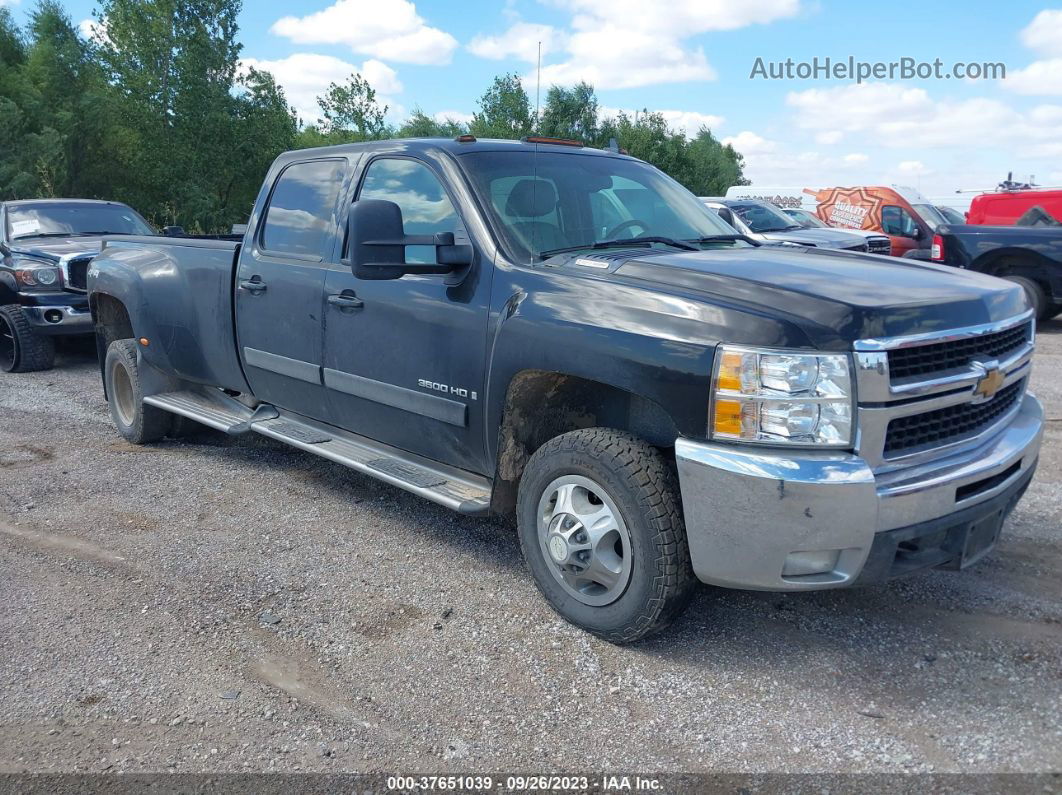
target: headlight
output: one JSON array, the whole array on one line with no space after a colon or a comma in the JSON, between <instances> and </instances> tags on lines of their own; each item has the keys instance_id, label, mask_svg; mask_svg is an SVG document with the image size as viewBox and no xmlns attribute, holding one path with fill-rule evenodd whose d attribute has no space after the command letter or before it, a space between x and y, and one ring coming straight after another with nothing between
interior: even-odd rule
<instances>
[{"instance_id":1,"label":"headlight","mask_svg":"<svg viewBox=\"0 0 1062 795\"><path fill-rule=\"evenodd\" d=\"M32 290L33 289L50 288L60 283L60 272L58 268L50 266L36 266L28 268L22 268L14 270L15 279L21 287Z\"/></svg>"},{"instance_id":2,"label":"headlight","mask_svg":"<svg viewBox=\"0 0 1062 795\"><path fill-rule=\"evenodd\" d=\"M722 345L718 349L712 388L711 437L721 439L768 443L846 447L852 444L853 394L848 354L824 354L746 349Z\"/></svg>"}]
</instances>

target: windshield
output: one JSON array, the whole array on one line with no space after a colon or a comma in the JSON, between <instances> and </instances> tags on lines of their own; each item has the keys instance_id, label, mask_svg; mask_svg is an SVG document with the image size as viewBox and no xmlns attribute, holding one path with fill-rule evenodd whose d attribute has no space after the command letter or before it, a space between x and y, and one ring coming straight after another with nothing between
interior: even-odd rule
<instances>
[{"instance_id":1,"label":"windshield","mask_svg":"<svg viewBox=\"0 0 1062 795\"><path fill-rule=\"evenodd\" d=\"M14 240L39 236L78 235L108 233L114 234L153 235L154 231L137 213L127 206L118 204L62 203L50 203L9 206L7 222L9 239Z\"/></svg>"},{"instance_id":2,"label":"windshield","mask_svg":"<svg viewBox=\"0 0 1062 795\"><path fill-rule=\"evenodd\" d=\"M797 223L806 228L829 228L824 222L811 212L804 210L783 210L784 213L794 219Z\"/></svg>"},{"instance_id":3,"label":"windshield","mask_svg":"<svg viewBox=\"0 0 1062 795\"><path fill-rule=\"evenodd\" d=\"M515 261L527 261L561 249L590 247L607 241L654 237L690 242L713 236L733 236L736 232L709 211L693 194L652 166L632 159L571 153L539 152L533 157L525 151L473 152L459 158L482 196L490 197L486 207ZM655 242L646 245L668 245Z\"/></svg>"},{"instance_id":4,"label":"windshield","mask_svg":"<svg viewBox=\"0 0 1062 795\"><path fill-rule=\"evenodd\" d=\"M953 224L965 224L966 222L965 216L957 210L953 208L945 206L938 206L937 209L946 222Z\"/></svg>"},{"instance_id":5,"label":"windshield","mask_svg":"<svg viewBox=\"0 0 1062 795\"><path fill-rule=\"evenodd\" d=\"M740 216L754 233L776 232L796 228L800 226L791 218L771 205L758 202L750 202L730 205L733 212Z\"/></svg>"},{"instance_id":6,"label":"windshield","mask_svg":"<svg viewBox=\"0 0 1062 795\"><path fill-rule=\"evenodd\" d=\"M934 231L938 225L946 224L947 222L937 209L933 206L924 204L918 204L911 206L925 223Z\"/></svg>"}]
</instances>

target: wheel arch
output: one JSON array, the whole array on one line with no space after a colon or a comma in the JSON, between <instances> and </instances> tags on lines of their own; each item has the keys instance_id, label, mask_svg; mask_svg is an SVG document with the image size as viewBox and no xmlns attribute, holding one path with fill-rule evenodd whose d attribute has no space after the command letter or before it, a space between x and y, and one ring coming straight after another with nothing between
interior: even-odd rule
<instances>
[{"instance_id":1,"label":"wheel arch","mask_svg":"<svg viewBox=\"0 0 1062 795\"><path fill-rule=\"evenodd\" d=\"M666 451L672 448L679 433L675 422L664 408L652 400L614 385L574 374L554 371L528 369L517 372L510 381L506 392L498 435L492 509L495 513L509 515L515 510L518 485L524 469L532 454L552 438L571 431L595 427L605 427L629 432Z\"/></svg>"},{"instance_id":2,"label":"wheel arch","mask_svg":"<svg viewBox=\"0 0 1062 795\"><path fill-rule=\"evenodd\" d=\"M107 392L105 372L105 362L109 345L116 340L134 338L134 332L128 310L123 302L114 296L104 293L92 293L89 298L90 310L95 327L95 338L98 359L105 398L108 397Z\"/></svg>"}]
</instances>

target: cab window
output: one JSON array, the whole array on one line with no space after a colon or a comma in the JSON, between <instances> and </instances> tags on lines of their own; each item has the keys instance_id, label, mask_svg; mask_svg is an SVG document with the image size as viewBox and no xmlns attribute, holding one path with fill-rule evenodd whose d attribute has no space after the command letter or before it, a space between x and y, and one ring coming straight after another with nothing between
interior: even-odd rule
<instances>
[{"instance_id":1,"label":"cab window","mask_svg":"<svg viewBox=\"0 0 1062 795\"><path fill-rule=\"evenodd\" d=\"M260 245L265 251L309 257L322 257L327 243L335 229L334 210L344 177L345 160L320 160L289 165L279 177L270 198L265 217Z\"/></svg>"},{"instance_id":2,"label":"cab window","mask_svg":"<svg viewBox=\"0 0 1062 795\"><path fill-rule=\"evenodd\" d=\"M460 220L447 193L438 179L426 165L412 159L384 158L373 161L369 166L358 199L373 199L391 201L398 205L402 212L405 235L429 235L446 232L458 232ZM407 246L405 260L409 263L433 263L437 260L435 246Z\"/></svg>"},{"instance_id":3,"label":"cab window","mask_svg":"<svg viewBox=\"0 0 1062 795\"><path fill-rule=\"evenodd\" d=\"M888 205L882 208L882 227L884 232L889 235L913 238L918 225L909 213L903 207Z\"/></svg>"}]
</instances>

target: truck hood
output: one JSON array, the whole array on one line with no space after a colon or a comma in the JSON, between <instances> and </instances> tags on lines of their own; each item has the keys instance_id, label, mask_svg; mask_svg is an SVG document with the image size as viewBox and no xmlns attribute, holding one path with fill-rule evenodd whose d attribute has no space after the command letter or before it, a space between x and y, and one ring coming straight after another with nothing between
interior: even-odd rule
<instances>
[{"instance_id":1,"label":"truck hood","mask_svg":"<svg viewBox=\"0 0 1062 795\"><path fill-rule=\"evenodd\" d=\"M808 246L812 246L833 249L841 249L859 246L861 242L858 238L847 233L830 229L805 229L801 228L776 232L764 233L759 236L767 240L786 241Z\"/></svg>"},{"instance_id":2,"label":"truck hood","mask_svg":"<svg viewBox=\"0 0 1062 795\"><path fill-rule=\"evenodd\" d=\"M97 253L101 250L102 242L102 237L86 237L31 239L20 241L14 241L11 247L12 254L57 263L64 257L73 254Z\"/></svg>"},{"instance_id":3,"label":"truck hood","mask_svg":"<svg viewBox=\"0 0 1062 795\"><path fill-rule=\"evenodd\" d=\"M662 288L711 304L721 304L800 328L812 346L825 348L851 344L854 340L911 335L984 324L1011 318L1028 310L1023 290L1018 285L978 273L934 264L834 251L763 246L693 252L658 252L634 258L627 251L620 266L609 269L608 278L639 284L647 289Z\"/></svg>"}]
</instances>

